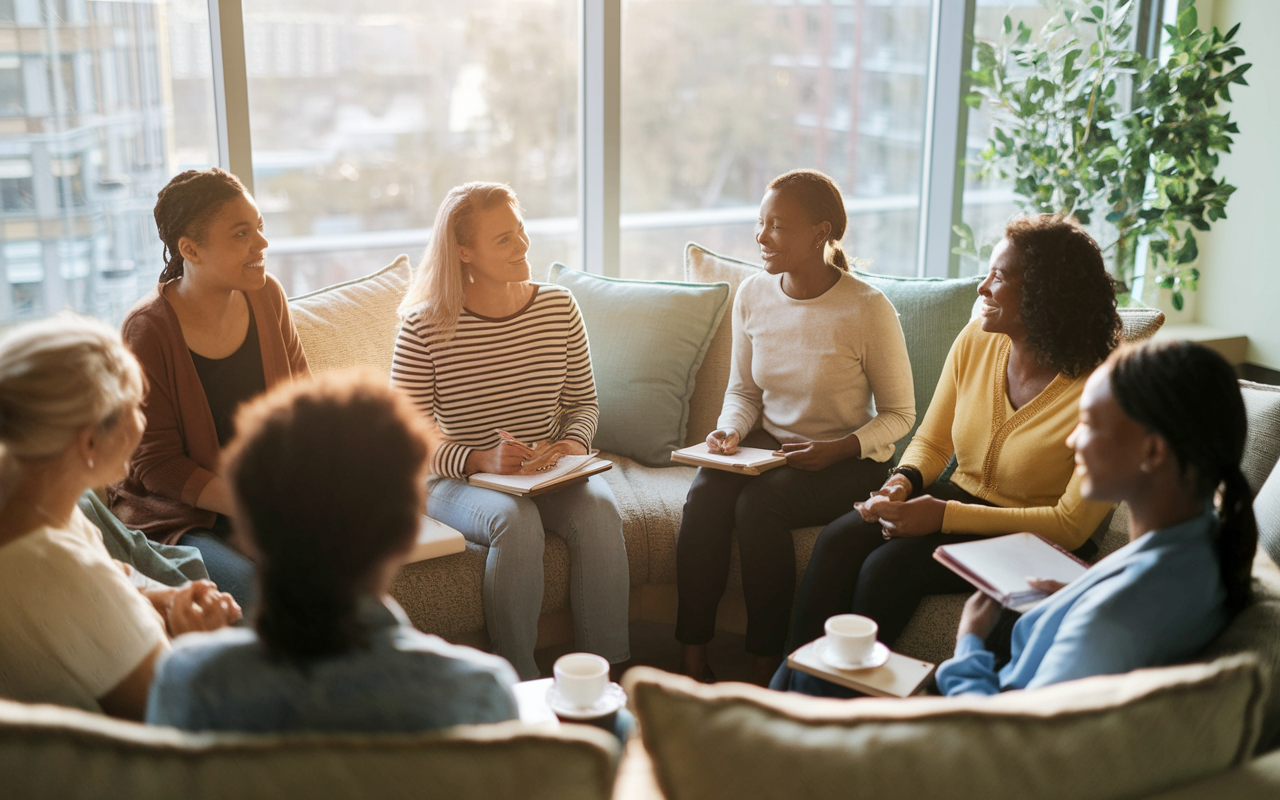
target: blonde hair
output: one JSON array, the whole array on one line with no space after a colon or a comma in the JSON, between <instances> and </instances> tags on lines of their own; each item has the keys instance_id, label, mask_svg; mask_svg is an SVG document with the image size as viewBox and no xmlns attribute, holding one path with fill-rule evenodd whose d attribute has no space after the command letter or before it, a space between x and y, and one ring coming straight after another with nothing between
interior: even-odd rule
<instances>
[{"instance_id":1,"label":"blonde hair","mask_svg":"<svg viewBox=\"0 0 1280 800\"><path fill-rule=\"evenodd\" d=\"M420 311L428 325L443 333L445 341L451 338L463 306L464 290L463 266L459 254L459 246L473 244L475 215L505 202L519 209L515 193L508 185L500 183L472 182L451 188L439 207L432 230L431 239L420 262L413 272L407 292L397 310L401 319Z\"/></svg>"},{"instance_id":2,"label":"blonde hair","mask_svg":"<svg viewBox=\"0 0 1280 800\"><path fill-rule=\"evenodd\" d=\"M141 402L145 391L142 370L117 333L99 321L66 313L17 328L0 340L0 507L6 503L23 463L57 456L64 452L78 432L91 425L110 431L117 423L124 408Z\"/></svg>"}]
</instances>

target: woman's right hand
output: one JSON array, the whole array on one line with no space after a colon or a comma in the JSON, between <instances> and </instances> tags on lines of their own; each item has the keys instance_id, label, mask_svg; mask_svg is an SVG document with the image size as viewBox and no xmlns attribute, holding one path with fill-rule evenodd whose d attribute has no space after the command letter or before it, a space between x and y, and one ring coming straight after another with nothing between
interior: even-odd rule
<instances>
[{"instance_id":1,"label":"woman's right hand","mask_svg":"<svg viewBox=\"0 0 1280 800\"><path fill-rule=\"evenodd\" d=\"M910 498L912 487L909 479L901 475L896 474L891 476L880 489L872 493L866 502L855 503L854 507L866 522L874 523L880 521L880 516L876 509L881 504L887 502L903 502Z\"/></svg>"},{"instance_id":2,"label":"woman's right hand","mask_svg":"<svg viewBox=\"0 0 1280 800\"><path fill-rule=\"evenodd\" d=\"M736 432L719 429L710 433L706 440L709 450L712 454L731 455L737 452L740 438Z\"/></svg>"},{"instance_id":3,"label":"woman's right hand","mask_svg":"<svg viewBox=\"0 0 1280 800\"><path fill-rule=\"evenodd\" d=\"M239 621L243 614L241 608L229 594L217 590L215 584L207 580L196 580L175 589L165 614L167 627L172 638L187 632L216 630Z\"/></svg>"},{"instance_id":4,"label":"woman's right hand","mask_svg":"<svg viewBox=\"0 0 1280 800\"><path fill-rule=\"evenodd\" d=\"M472 450L466 460L464 471L469 475L476 473L515 474L520 473L524 461L533 457L535 450L524 443L503 437L495 447L485 450Z\"/></svg>"}]
</instances>

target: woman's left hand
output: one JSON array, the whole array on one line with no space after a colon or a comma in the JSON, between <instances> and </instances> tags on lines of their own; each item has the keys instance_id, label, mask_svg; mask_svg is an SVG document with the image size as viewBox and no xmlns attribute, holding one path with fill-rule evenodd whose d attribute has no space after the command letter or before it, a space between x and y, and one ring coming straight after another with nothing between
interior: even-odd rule
<instances>
[{"instance_id":1,"label":"woman's left hand","mask_svg":"<svg viewBox=\"0 0 1280 800\"><path fill-rule=\"evenodd\" d=\"M836 441L812 441L782 444L774 454L786 457L787 466L807 471L819 471L847 457L841 442Z\"/></svg>"},{"instance_id":2,"label":"woman's left hand","mask_svg":"<svg viewBox=\"0 0 1280 800\"><path fill-rule=\"evenodd\" d=\"M962 639L967 635L971 633L984 640L994 628L1000 616L1002 609L1001 604L984 593L980 591L975 593L966 601L957 633L957 640Z\"/></svg>"},{"instance_id":3,"label":"woman's left hand","mask_svg":"<svg viewBox=\"0 0 1280 800\"><path fill-rule=\"evenodd\" d=\"M913 537L926 535L941 531L943 524L947 502L931 496L926 495L902 502L884 502L877 504L876 509L885 538Z\"/></svg>"},{"instance_id":4,"label":"woman's left hand","mask_svg":"<svg viewBox=\"0 0 1280 800\"><path fill-rule=\"evenodd\" d=\"M567 438L549 444L543 443L536 446L535 453L532 457L524 462L520 471L523 475L546 470L554 466L563 455L585 455L589 452L581 442L575 439Z\"/></svg>"}]
</instances>

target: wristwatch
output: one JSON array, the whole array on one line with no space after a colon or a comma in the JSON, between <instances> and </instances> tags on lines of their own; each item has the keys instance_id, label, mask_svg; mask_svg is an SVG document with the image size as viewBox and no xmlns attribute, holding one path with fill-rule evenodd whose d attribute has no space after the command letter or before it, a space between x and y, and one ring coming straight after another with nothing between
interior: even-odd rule
<instances>
[{"instance_id":1,"label":"wristwatch","mask_svg":"<svg viewBox=\"0 0 1280 800\"><path fill-rule=\"evenodd\" d=\"M923 491L923 478L919 469L913 466L907 465L902 465L891 468L888 472L889 476L897 475L901 475L907 478L910 482L912 491L911 494L912 497L920 495Z\"/></svg>"}]
</instances>

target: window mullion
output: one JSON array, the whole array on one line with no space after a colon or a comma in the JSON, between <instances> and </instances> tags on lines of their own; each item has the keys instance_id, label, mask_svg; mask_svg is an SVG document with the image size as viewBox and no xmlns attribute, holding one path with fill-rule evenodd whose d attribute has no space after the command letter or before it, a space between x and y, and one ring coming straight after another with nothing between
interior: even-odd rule
<instances>
[{"instance_id":1,"label":"window mullion","mask_svg":"<svg viewBox=\"0 0 1280 800\"><path fill-rule=\"evenodd\" d=\"M253 171L248 98L243 9L240 0L208 0L209 22L212 56L213 88L220 166L238 177L252 194L253 190Z\"/></svg>"},{"instance_id":2,"label":"window mullion","mask_svg":"<svg viewBox=\"0 0 1280 800\"><path fill-rule=\"evenodd\" d=\"M611 276L620 275L620 99L621 77L621 0L583 0L580 11L579 151L580 155L578 213L582 265L585 270Z\"/></svg>"},{"instance_id":3,"label":"window mullion","mask_svg":"<svg viewBox=\"0 0 1280 800\"><path fill-rule=\"evenodd\" d=\"M976 0L934 0L928 87L926 99L926 122L917 271L922 276L946 277L958 274L958 258L951 253L953 245L953 224L959 219L963 201L965 148L968 123L967 105L963 101L963 94L969 89L965 73L970 67Z\"/></svg>"}]
</instances>

